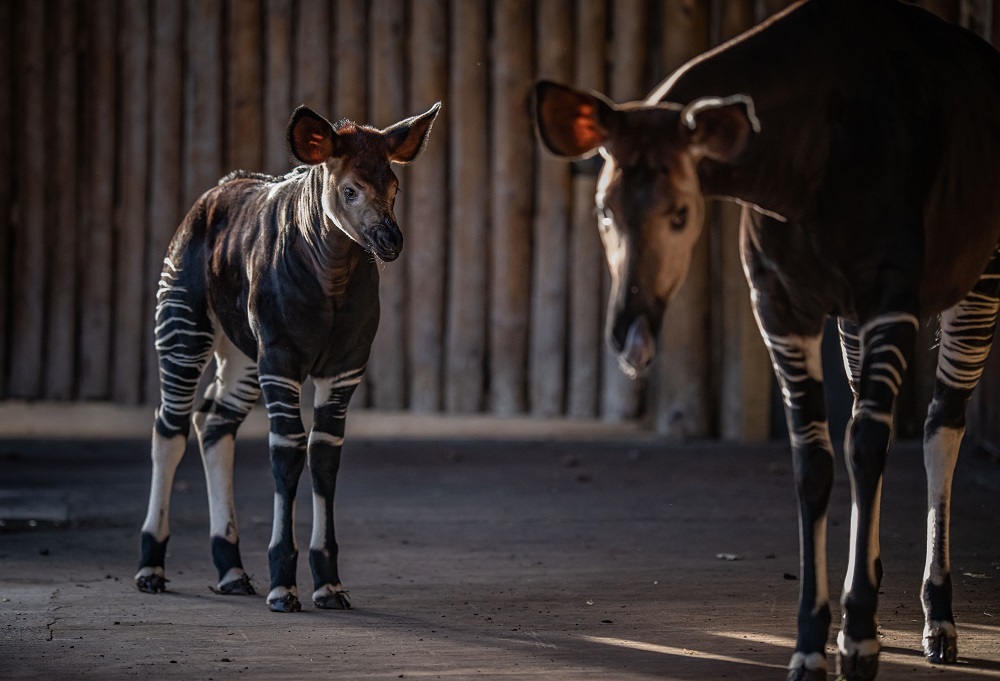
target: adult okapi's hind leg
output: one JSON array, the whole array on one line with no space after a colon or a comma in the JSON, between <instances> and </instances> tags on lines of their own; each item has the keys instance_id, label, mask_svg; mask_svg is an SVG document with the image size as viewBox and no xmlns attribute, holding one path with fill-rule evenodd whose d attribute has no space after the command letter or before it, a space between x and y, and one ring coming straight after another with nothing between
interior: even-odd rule
<instances>
[{"instance_id":1,"label":"adult okapi's hind leg","mask_svg":"<svg viewBox=\"0 0 1000 681\"><path fill-rule=\"evenodd\" d=\"M952 587L950 575L949 526L951 487L960 444L964 434L966 407L979 380L991 346L1000 306L1000 251L994 256L978 283L965 299L941 314L941 337L934 393L925 424L924 437L924 457L928 488L927 551L922 590L922 600L925 617L923 644L926 657L933 663L954 663L957 659L957 636L952 609Z\"/></svg>"},{"instance_id":2,"label":"adult okapi's hind leg","mask_svg":"<svg viewBox=\"0 0 1000 681\"><path fill-rule=\"evenodd\" d=\"M135 582L140 591L155 593L165 591L164 563L169 532L169 512L170 494L176 469L184 453L190 428L192 410L199 381L212 352L216 337L206 307L203 288L195 265L174 261L166 257L159 284L156 308L155 344L159 357L161 401L157 410L152 438L152 455L153 470L148 510L141 534L141 559Z\"/></svg>"},{"instance_id":3,"label":"adult okapi's hind leg","mask_svg":"<svg viewBox=\"0 0 1000 681\"><path fill-rule=\"evenodd\" d=\"M243 569L239 551L238 529L233 498L233 471L235 438L238 429L260 395L256 363L244 355L224 336L215 352L217 367L215 378L206 390L205 401L195 414L193 420L198 437L204 465L209 498L211 547L213 560L220 576L216 591L226 594L255 594L254 589Z\"/></svg>"},{"instance_id":4,"label":"adult okapi's hind leg","mask_svg":"<svg viewBox=\"0 0 1000 681\"><path fill-rule=\"evenodd\" d=\"M895 401L912 353L919 322L911 312L891 311L873 316L859 328L861 355L857 402L845 440L845 451L852 492L851 540L850 555L841 601L843 608L843 626L838 636L839 662L842 676L849 681L868 681L876 676L880 646L877 633L876 617L879 578L879 553L878 530L882 477L892 432Z\"/></svg>"}]
</instances>

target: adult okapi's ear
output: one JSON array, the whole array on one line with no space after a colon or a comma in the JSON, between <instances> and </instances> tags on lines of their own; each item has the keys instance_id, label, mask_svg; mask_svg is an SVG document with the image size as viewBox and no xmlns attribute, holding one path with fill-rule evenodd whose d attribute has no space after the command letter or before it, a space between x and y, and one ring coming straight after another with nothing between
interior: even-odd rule
<instances>
[{"instance_id":1,"label":"adult okapi's ear","mask_svg":"<svg viewBox=\"0 0 1000 681\"><path fill-rule=\"evenodd\" d=\"M336 134L330 122L306 106L302 105L295 110L289 122L286 133L290 151L297 160L305 164L314 165L324 162L336 154Z\"/></svg>"},{"instance_id":2,"label":"adult okapi's ear","mask_svg":"<svg viewBox=\"0 0 1000 681\"><path fill-rule=\"evenodd\" d=\"M698 99L687 105L681 113L681 124L686 131L692 151L699 157L705 157L724 163L730 163L736 160L745 150L753 134L760 132L760 123L756 115L753 100L747 95L739 94L724 98L707 97Z\"/></svg>"},{"instance_id":3,"label":"adult okapi's ear","mask_svg":"<svg viewBox=\"0 0 1000 681\"><path fill-rule=\"evenodd\" d=\"M437 102L426 112L395 124L383 130L389 161L402 164L408 163L416 159L423 150L434 122L441 108L441 102Z\"/></svg>"},{"instance_id":4,"label":"adult okapi's ear","mask_svg":"<svg viewBox=\"0 0 1000 681\"><path fill-rule=\"evenodd\" d=\"M569 159L574 159L589 156L608 141L616 109L612 103L596 93L587 92L549 81L541 80L535 85L534 112L538 135L545 147L555 155Z\"/></svg>"}]
</instances>

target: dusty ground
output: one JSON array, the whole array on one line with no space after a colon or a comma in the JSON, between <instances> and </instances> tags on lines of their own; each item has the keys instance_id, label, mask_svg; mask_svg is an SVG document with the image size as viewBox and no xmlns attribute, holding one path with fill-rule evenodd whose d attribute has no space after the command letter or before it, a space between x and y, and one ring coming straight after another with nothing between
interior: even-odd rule
<instances>
[{"instance_id":1,"label":"dusty ground","mask_svg":"<svg viewBox=\"0 0 1000 681\"><path fill-rule=\"evenodd\" d=\"M641 440L606 442L352 440L347 443L337 502L342 575L356 609L317 612L307 600L302 614L280 615L268 612L262 597L214 596L204 484L198 455L190 449L177 476L168 562L169 594L141 595L132 586L149 476L147 443L133 440L52 441L0 440L0 677L4 679L71 678L300 679L492 678L513 679L782 679L794 637L797 560L795 505L787 446L667 445ZM880 610L885 649L880 679L1000 679L1000 466L972 454L963 456L957 476L954 512L953 558L961 663L949 670L929 667L919 653L921 617L918 595L924 542L923 475L920 454L912 445L895 447L885 481L882 545L886 573ZM243 559L260 592L266 592L272 487L264 441L250 439L239 446L236 486ZM846 562L849 491L841 467L832 503L830 537L831 586L836 598ZM298 538L308 543L309 496L300 494ZM305 557L299 564L300 588L310 593Z\"/></svg>"}]
</instances>

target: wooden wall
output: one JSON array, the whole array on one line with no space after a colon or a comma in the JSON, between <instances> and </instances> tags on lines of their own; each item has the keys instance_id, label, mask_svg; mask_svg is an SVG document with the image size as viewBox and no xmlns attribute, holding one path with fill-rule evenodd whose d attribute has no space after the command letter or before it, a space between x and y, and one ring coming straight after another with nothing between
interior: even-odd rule
<instances>
[{"instance_id":1,"label":"wooden wall","mask_svg":"<svg viewBox=\"0 0 1000 681\"><path fill-rule=\"evenodd\" d=\"M785 0L10 0L0 3L0 398L156 403L157 380L152 342L152 302L163 252L179 220L195 198L233 167L281 174L290 168L283 129L294 106L303 102L334 119L344 117L383 126L445 102L424 157L399 173L403 189L396 210L407 241L403 256L383 270L382 321L366 384L354 401L374 408L645 420L667 436L754 439L770 435L770 370L750 312L734 239L738 209L714 207L687 285L667 317L662 353L648 381L628 382L604 348L602 328L608 278L593 216L594 164L568 166L541 155L530 125L528 99L533 80L543 76L601 90L620 100L640 98L679 64L790 4ZM928 2L951 19L993 31L992 1Z\"/></svg>"}]
</instances>

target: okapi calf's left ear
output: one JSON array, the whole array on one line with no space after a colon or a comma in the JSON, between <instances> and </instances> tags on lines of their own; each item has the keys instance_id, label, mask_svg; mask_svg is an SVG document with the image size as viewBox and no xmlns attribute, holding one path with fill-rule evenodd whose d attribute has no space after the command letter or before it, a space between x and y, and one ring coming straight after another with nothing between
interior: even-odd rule
<instances>
[{"instance_id":1,"label":"okapi calf's left ear","mask_svg":"<svg viewBox=\"0 0 1000 681\"><path fill-rule=\"evenodd\" d=\"M336 147L336 134L330 122L304 105L298 107L294 112L289 122L286 133L290 151L297 160L308 165L316 165L327 160L335 155Z\"/></svg>"},{"instance_id":2,"label":"okapi calf's left ear","mask_svg":"<svg viewBox=\"0 0 1000 681\"><path fill-rule=\"evenodd\" d=\"M579 90L553 82L543 80L536 83L534 101L534 113L538 135L544 145L551 153L569 160L587 157L606 144L609 138L615 111L613 104L596 94Z\"/></svg>"},{"instance_id":3,"label":"okapi calf's left ear","mask_svg":"<svg viewBox=\"0 0 1000 681\"><path fill-rule=\"evenodd\" d=\"M424 148L433 124L441 108L441 102L437 102L425 113L399 122L383 130L389 161L401 164L406 164L416 159Z\"/></svg>"},{"instance_id":4,"label":"okapi calf's left ear","mask_svg":"<svg viewBox=\"0 0 1000 681\"><path fill-rule=\"evenodd\" d=\"M732 163L745 151L751 139L752 135L760 131L760 123L756 116L753 100L748 95L736 95L726 98L705 97L693 101L684 108L681 114L681 124L686 130L692 152L699 157L706 157L722 163Z\"/></svg>"}]
</instances>

